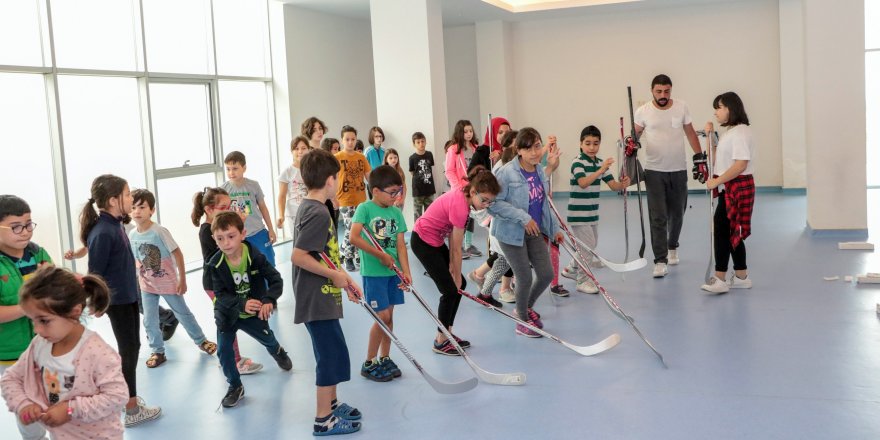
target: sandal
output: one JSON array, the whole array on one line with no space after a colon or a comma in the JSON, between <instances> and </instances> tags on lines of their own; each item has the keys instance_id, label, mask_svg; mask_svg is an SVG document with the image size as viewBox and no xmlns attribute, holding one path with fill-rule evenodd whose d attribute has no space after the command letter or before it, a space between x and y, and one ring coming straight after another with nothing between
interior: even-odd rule
<instances>
[{"instance_id":1,"label":"sandal","mask_svg":"<svg viewBox=\"0 0 880 440\"><path fill-rule=\"evenodd\" d=\"M199 345L199 349L209 355L213 355L216 351L217 347L216 343L206 340Z\"/></svg>"},{"instance_id":2,"label":"sandal","mask_svg":"<svg viewBox=\"0 0 880 440\"><path fill-rule=\"evenodd\" d=\"M145 363L148 368L155 368L161 365L167 361L167 359L164 353L152 353Z\"/></svg>"}]
</instances>

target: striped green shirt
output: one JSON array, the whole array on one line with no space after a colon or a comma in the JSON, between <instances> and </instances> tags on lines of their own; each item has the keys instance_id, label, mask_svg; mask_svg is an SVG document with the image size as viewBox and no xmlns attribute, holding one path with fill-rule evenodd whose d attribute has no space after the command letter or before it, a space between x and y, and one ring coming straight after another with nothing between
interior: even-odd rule
<instances>
[{"instance_id":1,"label":"striped green shirt","mask_svg":"<svg viewBox=\"0 0 880 440\"><path fill-rule=\"evenodd\" d=\"M571 168L570 192L567 222L571 224L596 224L599 219L599 198L601 185L600 180L607 182L614 181L613 175L607 170L601 177L595 180L585 188L581 188L578 184L578 180L598 171L603 161L599 157L591 158L582 152L573 162Z\"/></svg>"}]
</instances>

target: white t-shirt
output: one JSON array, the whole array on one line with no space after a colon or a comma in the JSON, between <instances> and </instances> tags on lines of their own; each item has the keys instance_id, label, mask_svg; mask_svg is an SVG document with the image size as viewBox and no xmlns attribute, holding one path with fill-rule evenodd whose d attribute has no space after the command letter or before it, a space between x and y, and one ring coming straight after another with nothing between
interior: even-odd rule
<instances>
[{"instance_id":1,"label":"white t-shirt","mask_svg":"<svg viewBox=\"0 0 880 440\"><path fill-rule=\"evenodd\" d=\"M61 356L53 356L51 352L54 344L39 336L34 336L34 350L35 360L41 371L41 381L50 405L66 400L66 396L73 387L75 379L75 366L73 362L77 354L82 347L84 342L91 335L92 331L85 329L80 339L71 351Z\"/></svg>"},{"instance_id":2,"label":"white t-shirt","mask_svg":"<svg viewBox=\"0 0 880 440\"><path fill-rule=\"evenodd\" d=\"M286 200L285 216L289 218L295 218L297 210L302 201L307 195L307 189L302 179L301 173L299 168L290 165L282 172L278 179L278 182L287 184L288 188Z\"/></svg>"},{"instance_id":3,"label":"white t-shirt","mask_svg":"<svg viewBox=\"0 0 880 440\"><path fill-rule=\"evenodd\" d=\"M750 125L739 124L726 130L721 136L716 151L716 156L713 174L720 176L732 166L736 160L748 160L747 168L740 175L749 175L753 174L754 168L753 162L754 154L754 142Z\"/></svg>"},{"instance_id":4,"label":"white t-shirt","mask_svg":"<svg viewBox=\"0 0 880 440\"><path fill-rule=\"evenodd\" d=\"M684 101L674 99L671 107L664 110L657 109L651 101L638 108L634 115L635 123L644 128L640 138L640 142L645 151L646 162L643 168L647 170L669 172L686 170L685 134L682 126L693 123L688 108Z\"/></svg>"}]
</instances>

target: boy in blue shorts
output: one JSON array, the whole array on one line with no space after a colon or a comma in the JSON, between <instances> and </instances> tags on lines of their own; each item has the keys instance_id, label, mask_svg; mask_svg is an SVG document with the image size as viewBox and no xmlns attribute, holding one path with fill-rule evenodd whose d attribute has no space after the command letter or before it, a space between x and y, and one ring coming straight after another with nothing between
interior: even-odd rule
<instances>
[{"instance_id":1,"label":"boy in blue shorts","mask_svg":"<svg viewBox=\"0 0 880 440\"><path fill-rule=\"evenodd\" d=\"M301 160L301 175L308 192L300 205L292 226L296 230L294 247L291 258L294 266L295 324L304 323L311 337L316 362L317 410L314 425L313 435L318 436L353 433L359 430L362 416L359 410L337 400L337 384L350 380L350 362L348 350L339 320L343 317L342 300L342 289L348 286L354 287L347 297L357 303L361 291L347 273L339 269L339 249L331 214L324 202L335 196L338 184L337 175L341 167L335 157L325 150L316 149L307 153ZM330 269L317 255L323 252L337 265L337 270Z\"/></svg>"},{"instance_id":2,"label":"boy in blue shorts","mask_svg":"<svg viewBox=\"0 0 880 440\"><path fill-rule=\"evenodd\" d=\"M369 182L372 199L358 206L353 217L350 237L350 242L359 249L361 263L361 272L367 302L390 329L393 329L393 314L394 306L404 303L402 284L391 267L395 264L402 270L408 284L411 280L404 234L407 230L402 211L393 204L401 194L403 189L401 175L389 165L383 165L374 169L369 176ZM379 382L386 382L401 376L401 371L389 357L391 340L375 322L370 329L367 357L361 369L361 375L368 379ZM365 227L380 244L384 250L377 250L361 232Z\"/></svg>"}]
</instances>

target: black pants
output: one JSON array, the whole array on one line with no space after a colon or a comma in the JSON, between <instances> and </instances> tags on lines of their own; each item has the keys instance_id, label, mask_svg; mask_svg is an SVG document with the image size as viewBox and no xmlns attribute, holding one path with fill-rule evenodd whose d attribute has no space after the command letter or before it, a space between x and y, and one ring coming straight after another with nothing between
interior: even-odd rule
<instances>
[{"instance_id":1,"label":"black pants","mask_svg":"<svg viewBox=\"0 0 880 440\"><path fill-rule=\"evenodd\" d=\"M122 372L129 390L129 396L134 398L137 394L136 379L136 369L140 347L140 320L138 302L127 304L110 305L106 312L112 327L121 361Z\"/></svg>"},{"instance_id":2,"label":"black pants","mask_svg":"<svg viewBox=\"0 0 880 440\"><path fill-rule=\"evenodd\" d=\"M668 250L678 248L680 233L682 228L684 215L687 205L687 171L665 172L646 170L644 179L646 185L652 248L654 256L654 263L667 263Z\"/></svg>"},{"instance_id":3,"label":"black pants","mask_svg":"<svg viewBox=\"0 0 880 440\"><path fill-rule=\"evenodd\" d=\"M411 235L410 245L414 253L435 283L441 295L438 308L438 317L442 324L448 328L452 326L462 297L458 292L459 287L455 284L449 271L450 259L449 249L446 244L436 247L424 242L414 230ZM466 287L466 281L462 275L460 287L463 291Z\"/></svg>"},{"instance_id":4,"label":"black pants","mask_svg":"<svg viewBox=\"0 0 880 440\"><path fill-rule=\"evenodd\" d=\"M730 224L727 214L725 199L725 194L722 190L719 194L717 206L714 216L714 238L715 270L718 272L727 272L729 260L732 255L734 266L734 270L747 270L746 257L746 249L743 241L735 248L731 248L730 237Z\"/></svg>"}]
</instances>

